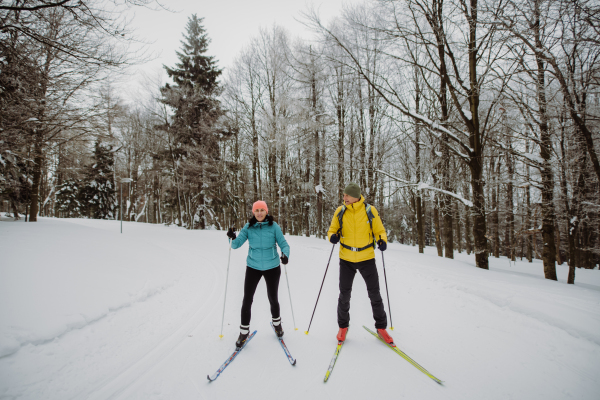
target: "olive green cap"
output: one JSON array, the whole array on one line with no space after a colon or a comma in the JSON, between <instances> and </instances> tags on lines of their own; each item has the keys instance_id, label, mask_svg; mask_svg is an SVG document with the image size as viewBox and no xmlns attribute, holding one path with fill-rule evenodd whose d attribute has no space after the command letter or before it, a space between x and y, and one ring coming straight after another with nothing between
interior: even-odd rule
<instances>
[{"instance_id":1,"label":"olive green cap","mask_svg":"<svg viewBox=\"0 0 600 400\"><path fill-rule=\"evenodd\" d=\"M361 194L360 187L355 183L349 183L344 190L344 193L354 198L360 199L361 198Z\"/></svg>"}]
</instances>

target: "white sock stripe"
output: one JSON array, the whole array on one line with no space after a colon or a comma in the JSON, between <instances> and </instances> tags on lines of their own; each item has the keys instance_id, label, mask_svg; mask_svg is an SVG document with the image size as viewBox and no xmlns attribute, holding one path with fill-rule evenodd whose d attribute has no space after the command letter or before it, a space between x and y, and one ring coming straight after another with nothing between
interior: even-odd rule
<instances>
[{"instance_id":1,"label":"white sock stripe","mask_svg":"<svg viewBox=\"0 0 600 400\"><path fill-rule=\"evenodd\" d=\"M276 319L272 319L274 327L275 326L279 326L281 322L281 318L280 317Z\"/></svg>"},{"instance_id":2,"label":"white sock stripe","mask_svg":"<svg viewBox=\"0 0 600 400\"><path fill-rule=\"evenodd\" d=\"M245 326L244 325L240 325L240 331L242 334L246 334L249 333L249 325Z\"/></svg>"}]
</instances>

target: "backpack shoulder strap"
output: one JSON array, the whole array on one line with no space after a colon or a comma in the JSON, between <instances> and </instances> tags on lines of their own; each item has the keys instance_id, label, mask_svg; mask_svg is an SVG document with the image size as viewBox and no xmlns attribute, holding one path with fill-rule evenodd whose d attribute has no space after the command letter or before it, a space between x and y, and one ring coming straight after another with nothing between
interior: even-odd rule
<instances>
[{"instance_id":1,"label":"backpack shoulder strap","mask_svg":"<svg viewBox=\"0 0 600 400\"><path fill-rule=\"evenodd\" d=\"M374 215L371 208L371 205L365 203L365 208L368 219L368 223L369 222L372 234L373 241L375 242L375 238L373 228L373 223Z\"/></svg>"},{"instance_id":2,"label":"backpack shoulder strap","mask_svg":"<svg viewBox=\"0 0 600 400\"><path fill-rule=\"evenodd\" d=\"M343 216L346 210L346 205L343 205L337 216L338 216L339 225L339 229L340 233L342 231L343 221Z\"/></svg>"},{"instance_id":3,"label":"backpack shoulder strap","mask_svg":"<svg viewBox=\"0 0 600 400\"><path fill-rule=\"evenodd\" d=\"M371 205L365 203L365 208L369 221L369 222L372 226L372 222L374 218L374 215L371 208Z\"/></svg>"}]
</instances>

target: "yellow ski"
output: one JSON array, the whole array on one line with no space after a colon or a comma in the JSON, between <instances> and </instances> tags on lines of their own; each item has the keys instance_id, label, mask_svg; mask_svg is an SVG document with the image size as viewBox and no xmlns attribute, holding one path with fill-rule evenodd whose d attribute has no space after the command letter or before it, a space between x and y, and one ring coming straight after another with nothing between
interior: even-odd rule
<instances>
[{"instance_id":1,"label":"yellow ski","mask_svg":"<svg viewBox=\"0 0 600 400\"><path fill-rule=\"evenodd\" d=\"M332 358L329 366L324 378L324 382L327 382L332 371L334 367L344 342L338 341L335 352Z\"/></svg>"},{"instance_id":2,"label":"yellow ski","mask_svg":"<svg viewBox=\"0 0 600 400\"><path fill-rule=\"evenodd\" d=\"M386 342L376 333L367 328L368 327L363 326L363 328L367 330L370 333L381 341L411 364L430 378L440 385L444 382L434 376L424 368L406 354L395 345L391 345Z\"/></svg>"}]
</instances>

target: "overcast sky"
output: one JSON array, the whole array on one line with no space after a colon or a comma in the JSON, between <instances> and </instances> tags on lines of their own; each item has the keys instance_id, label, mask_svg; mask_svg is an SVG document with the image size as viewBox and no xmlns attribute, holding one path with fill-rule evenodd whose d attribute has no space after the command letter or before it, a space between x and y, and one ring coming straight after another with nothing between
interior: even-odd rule
<instances>
[{"instance_id":1,"label":"overcast sky","mask_svg":"<svg viewBox=\"0 0 600 400\"><path fill-rule=\"evenodd\" d=\"M329 21L341 11L344 4L357 4L360 0L197 0L159 0L175 12L164 11L156 11L140 8L136 8L130 17L132 21L129 27L134 29L136 36L150 43L148 50L155 55L155 59L137 68L137 73L129 80L129 84L135 86L143 74L155 76L161 71L162 65L173 66L178 60L175 53L180 49L180 43L189 16L195 13L200 18L204 18L203 24L211 40L207 55L215 56L220 68L227 68L245 45L258 34L260 27L270 28L274 23L283 26L294 36L310 37L311 33L296 19L301 19L300 13L312 6L318 9L323 21ZM166 74L162 74L166 82Z\"/></svg>"}]
</instances>

